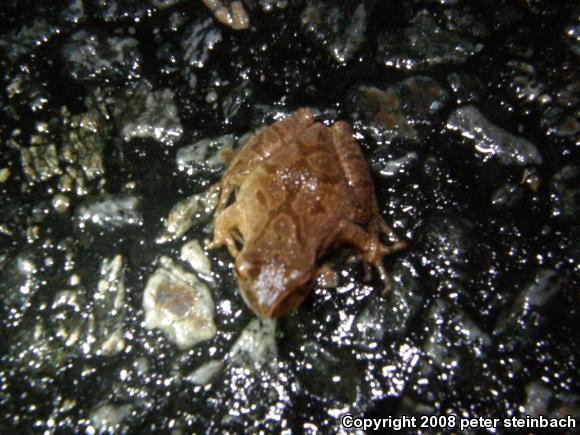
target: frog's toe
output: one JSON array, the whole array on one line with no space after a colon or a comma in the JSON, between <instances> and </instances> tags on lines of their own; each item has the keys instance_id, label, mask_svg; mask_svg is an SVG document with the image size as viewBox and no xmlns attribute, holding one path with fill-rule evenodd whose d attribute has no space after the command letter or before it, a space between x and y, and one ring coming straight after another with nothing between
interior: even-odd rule
<instances>
[{"instance_id":1,"label":"frog's toe","mask_svg":"<svg viewBox=\"0 0 580 435\"><path fill-rule=\"evenodd\" d=\"M380 245L380 251L382 256L389 255L400 250L406 249L408 247L408 243L405 241L400 240L388 246L381 244Z\"/></svg>"}]
</instances>

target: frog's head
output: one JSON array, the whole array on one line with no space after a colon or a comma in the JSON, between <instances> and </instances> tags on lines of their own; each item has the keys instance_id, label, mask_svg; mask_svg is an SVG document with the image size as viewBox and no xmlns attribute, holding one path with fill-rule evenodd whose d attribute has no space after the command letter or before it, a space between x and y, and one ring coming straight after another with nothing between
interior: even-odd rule
<instances>
[{"instance_id":1,"label":"frog's head","mask_svg":"<svg viewBox=\"0 0 580 435\"><path fill-rule=\"evenodd\" d=\"M309 293L310 289L309 282L314 274L314 268L303 263L275 257L266 258L259 250L243 250L236 260L236 268L240 290L243 297L248 306L260 317L267 318L280 317L290 312L298 307Z\"/></svg>"}]
</instances>

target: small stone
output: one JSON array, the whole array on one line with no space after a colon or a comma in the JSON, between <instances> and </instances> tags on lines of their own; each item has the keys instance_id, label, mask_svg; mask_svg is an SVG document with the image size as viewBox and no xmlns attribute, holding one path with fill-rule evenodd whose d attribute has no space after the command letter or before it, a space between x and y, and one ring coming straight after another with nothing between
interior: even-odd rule
<instances>
[{"instance_id":1,"label":"small stone","mask_svg":"<svg viewBox=\"0 0 580 435\"><path fill-rule=\"evenodd\" d=\"M362 130L367 133L379 143L389 143L396 140L414 143L419 143L425 138L434 122L438 120L438 115L446 105L448 100L448 93L435 81L425 76L418 76L407 79L383 89L372 86L361 86L353 90L350 94L349 106L355 129Z\"/></svg>"},{"instance_id":2,"label":"small stone","mask_svg":"<svg viewBox=\"0 0 580 435\"><path fill-rule=\"evenodd\" d=\"M66 70L73 80L83 83L90 82L108 82L112 80L120 82L129 79L134 79L140 76L141 63L142 63L138 40L131 37L107 36L85 30L81 30L70 36L63 49L63 57L67 66Z\"/></svg>"},{"instance_id":3,"label":"small stone","mask_svg":"<svg viewBox=\"0 0 580 435\"><path fill-rule=\"evenodd\" d=\"M348 1L309 1L301 17L301 24L307 34L311 35L319 45L326 49L337 63L344 64L351 60L364 41L367 27L367 12L364 2L359 3Z\"/></svg>"},{"instance_id":4,"label":"small stone","mask_svg":"<svg viewBox=\"0 0 580 435\"><path fill-rule=\"evenodd\" d=\"M191 145L179 148L176 155L176 163L179 171L185 172L189 175L203 176L210 175L219 175L225 168L225 162L223 156L227 149L232 149L235 143L235 139L233 135L227 135L219 137L199 140Z\"/></svg>"},{"instance_id":5,"label":"small stone","mask_svg":"<svg viewBox=\"0 0 580 435\"><path fill-rule=\"evenodd\" d=\"M4 168L0 169L0 183L4 183L9 180L10 174L10 169L8 168Z\"/></svg>"},{"instance_id":6,"label":"small stone","mask_svg":"<svg viewBox=\"0 0 580 435\"><path fill-rule=\"evenodd\" d=\"M232 363L241 365L253 369L259 369L271 363L277 356L278 352L276 342L276 319L253 319L242 332L232 347L228 355L229 359Z\"/></svg>"},{"instance_id":7,"label":"small stone","mask_svg":"<svg viewBox=\"0 0 580 435\"><path fill-rule=\"evenodd\" d=\"M122 421L130 414L132 407L130 404L121 405L103 404L91 412L89 417L92 424L99 433L112 432L117 432Z\"/></svg>"},{"instance_id":8,"label":"small stone","mask_svg":"<svg viewBox=\"0 0 580 435\"><path fill-rule=\"evenodd\" d=\"M66 195L62 194L58 194L53 197L52 204L52 208L53 206L54 210L61 214L65 213L69 208L70 206L70 200Z\"/></svg>"},{"instance_id":9,"label":"small stone","mask_svg":"<svg viewBox=\"0 0 580 435\"><path fill-rule=\"evenodd\" d=\"M171 145L181 138L183 131L174 99L174 92L168 88L155 90L149 82L143 81L128 91L126 104L120 106L115 114L121 126L121 135L126 143L135 138L146 138L153 139L167 145Z\"/></svg>"},{"instance_id":10,"label":"small stone","mask_svg":"<svg viewBox=\"0 0 580 435\"><path fill-rule=\"evenodd\" d=\"M156 328L161 330L171 342L175 343L180 349L188 349L200 342L213 338L217 331L214 321L214 304L208 288L192 274L187 272L166 256L160 258L160 265L149 278L144 291L143 302L145 313L145 327L150 330Z\"/></svg>"},{"instance_id":11,"label":"small stone","mask_svg":"<svg viewBox=\"0 0 580 435\"><path fill-rule=\"evenodd\" d=\"M423 69L442 64L461 64L484 48L483 44L476 42L471 35L445 29L438 25L436 19L431 12L425 9L417 13L411 22L411 26L401 31L388 31L379 37L377 61L384 66L409 71Z\"/></svg>"},{"instance_id":12,"label":"small stone","mask_svg":"<svg viewBox=\"0 0 580 435\"><path fill-rule=\"evenodd\" d=\"M460 132L463 137L474 144L475 148L486 160L491 157L496 157L503 165L514 165L525 166L531 164L542 164L542 158L537 148L530 142L523 138L515 136L489 122L479 110L474 106L468 105L455 110L450 116L447 122L447 129Z\"/></svg>"},{"instance_id":13,"label":"small stone","mask_svg":"<svg viewBox=\"0 0 580 435\"><path fill-rule=\"evenodd\" d=\"M122 193L113 195L108 194L87 198L77 207L74 217L75 229L77 234L84 243L91 244L109 236L114 243L121 243L137 235L137 230L143 226L144 221L140 198L129 194Z\"/></svg>"},{"instance_id":14,"label":"small stone","mask_svg":"<svg viewBox=\"0 0 580 435\"><path fill-rule=\"evenodd\" d=\"M224 365L222 361L211 360L206 363L197 368L197 369L183 379L189 382L196 385L208 385L217 375L223 369Z\"/></svg>"},{"instance_id":15,"label":"small stone","mask_svg":"<svg viewBox=\"0 0 580 435\"><path fill-rule=\"evenodd\" d=\"M111 356L116 354L123 350L125 346L123 327L123 319L126 311L125 298L125 290L123 266L123 258L120 254L111 259L103 258L100 271L100 277L94 297L94 310L89 319L94 322L94 334L97 352L105 356Z\"/></svg>"},{"instance_id":16,"label":"small stone","mask_svg":"<svg viewBox=\"0 0 580 435\"><path fill-rule=\"evenodd\" d=\"M209 259L200 244L198 240L193 240L188 242L181 248L180 255L181 260L189 264L196 273L203 279L207 281L213 282L211 264Z\"/></svg>"},{"instance_id":17,"label":"small stone","mask_svg":"<svg viewBox=\"0 0 580 435\"><path fill-rule=\"evenodd\" d=\"M72 275L71 275L68 282L69 282L69 285L74 286L76 286L80 284L81 280L80 276L78 274L74 274Z\"/></svg>"},{"instance_id":18,"label":"small stone","mask_svg":"<svg viewBox=\"0 0 580 435\"><path fill-rule=\"evenodd\" d=\"M210 52L222 39L221 30L215 26L211 17L194 21L186 31L181 43L183 51L183 58L188 70L195 68L203 68L209 57Z\"/></svg>"},{"instance_id":19,"label":"small stone","mask_svg":"<svg viewBox=\"0 0 580 435\"><path fill-rule=\"evenodd\" d=\"M62 174L59 164L57 150L55 144L49 144L47 145L39 145L21 149L21 158L22 168L27 178L31 182L45 181L56 175Z\"/></svg>"},{"instance_id":20,"label":"small stone","mask_svg":"<svg viewBox=\"0 0 580 435\"><path fill-rule=\"evenodd\" d=\"M198 224L207 221L212 215L213 211L217 205L218 199L218 191L214 189L208 189L207 191L187 198L176 204L171 210L164 222L165 228L161 231L156 240L157 243L161 244L176 240L188 231L194 224Z\"/></svg>"}]
</instances>

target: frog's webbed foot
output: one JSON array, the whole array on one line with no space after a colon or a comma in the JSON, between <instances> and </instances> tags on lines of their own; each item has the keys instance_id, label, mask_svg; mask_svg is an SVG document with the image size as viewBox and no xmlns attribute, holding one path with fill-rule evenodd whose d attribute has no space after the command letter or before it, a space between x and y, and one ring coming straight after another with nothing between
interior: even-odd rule
<instances>
[{"instance_id":1,"label":"frog's webbed foot","mask_svg":"<svg viewBox=\"0 0 580 435\"><path fill-rule=\"evenodd\" d=\"M371 265L377 269L384 284L383 295L388 294L392 288L392 283L382 263L383 257L405 248L408 244L404 241L398 240L391 245L387 246L381 243L376 232L375 224L370 225L370 233L366 231L359 226L349 221L343 221L340 226L339 231L338 240L351 244L360 250L365 270L365 279L369 274Z\"/></svg>"},{"instance_id":2,"label":"frog's webbed foot","mask_svg":"<svg viewBox=\"0 0 580 435\"><path fill-rule=\"evenodd\" d=\"M218 21L236 30L241 30L249 28L249 19L242 3L240 0L235 0L229 3L229 10L222 0L203 0L204 5L209 8Z\"/></svg>"}]
</instances>

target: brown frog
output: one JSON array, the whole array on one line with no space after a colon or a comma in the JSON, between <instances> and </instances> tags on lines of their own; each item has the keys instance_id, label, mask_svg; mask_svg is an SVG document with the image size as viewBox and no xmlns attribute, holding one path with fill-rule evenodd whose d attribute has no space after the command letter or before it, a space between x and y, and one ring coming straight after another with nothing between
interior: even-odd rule
<instances>
[{"instance_id":1,"label":"brown frog","mask_svg":"<svg viewBox=\"0 0 580 435\"><path fill-rule=\"evenodd\" d=\"M400 240L382 218L379 212L367 163L346 122L336 122L331 128L315 122L310 109L300 109L287 118L265 128L245 144L233 159L220 183L221 193L214 220L214 237L210 247L215 248L226 245L234 259L241 293L249 306L259 317L277 317L292 311L304 300L310 289L309 283L317 274L319 259L332 248L340 244L350 244L360 251L366 268L372 264L378 269L388 290L390 283L382 264L383 256L404 248L407 244ZM386 247L379 239L379 233L387 234L393 243ZM230 203L230 197L235 191L235 201Z\"/></svg>"}]
</instances>

